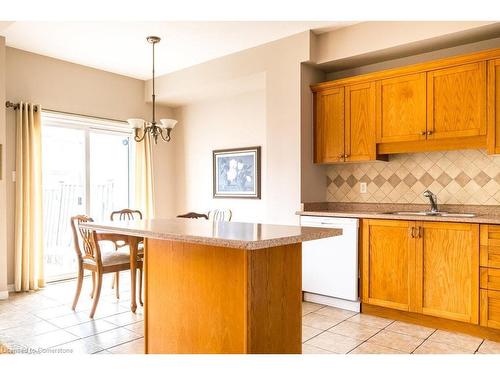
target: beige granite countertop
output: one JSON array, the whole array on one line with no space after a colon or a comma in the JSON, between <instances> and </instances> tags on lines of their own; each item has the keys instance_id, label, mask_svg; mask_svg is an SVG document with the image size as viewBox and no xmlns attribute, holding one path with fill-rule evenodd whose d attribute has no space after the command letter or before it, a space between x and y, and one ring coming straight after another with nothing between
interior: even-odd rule
<instances>
[{"instance_id":1,"label":"beige granite countertop","mask_svg":"<svg viewBox=\"0 0 500 375\"><path fill-rule=\"evenodd\" d=\"M334 217L384 219L426 221L455 222L487 224L500 224L500 206L460 205L439 205L440 211L444 211L452 213L472 213L477 216L468 218L464 217L450 217L411 215L400 215L390 214L387 212L406 211L424 211L429 209L429 205L411 204L346 203L345 203L321 202L317 203L304 203L304 210L296 212L298 215L307 216L323 216Z\"/></svg>"},{"instance_id":2,"label":"beige granite countertop","mask_svg":"<svg viewBox=\"0 0 500 375\"><path fill-rule=\"evenodd\" d=\"M285 245L323 238L342 235L342 229L311 228L307 227L253 223L227 222L215 222L204 220L174 218L176 219L161 219L126 221L114 221L86 223L80 224L84 227L98 231L150 238L203 244L217 246L251 250Z\"/></svg>"}]
</instances>

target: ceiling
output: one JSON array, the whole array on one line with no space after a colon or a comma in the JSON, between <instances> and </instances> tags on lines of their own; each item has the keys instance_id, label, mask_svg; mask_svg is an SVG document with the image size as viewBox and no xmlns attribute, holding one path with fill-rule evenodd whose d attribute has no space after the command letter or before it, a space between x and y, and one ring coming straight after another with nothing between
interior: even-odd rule
<instances>
[{"instance_id":1,"label":"ceiling","mask_svg":"<svg viewBox=\"0 0 500 375\"><path fill-rule=\"evenodd\" d=\"M8 46L136 78L147 79L151 77L151 47L144 38L149 35L157 35L163 39L156 47L156 75L161 75L239 51L253 47L311 29L316 33L320 33L347 26L357 22L305 21L249 21L237 22L231 21L173 22L33 22L29 21L9 22L0 21L0 35L6 36L6 42Z\"/></svg>"}]
</instances>

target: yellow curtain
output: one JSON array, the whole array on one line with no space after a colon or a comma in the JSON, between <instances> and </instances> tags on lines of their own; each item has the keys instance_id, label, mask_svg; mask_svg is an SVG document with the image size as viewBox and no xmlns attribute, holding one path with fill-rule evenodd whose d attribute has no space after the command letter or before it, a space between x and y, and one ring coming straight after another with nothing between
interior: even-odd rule
<instances>
[{"instance_id":1,"label":"yellow curtain","mask_svg":"<svg viewBox=\"0 0 500 375\"><path fill-rule=\"evenodd\" d=\"M152 147L152 141L147 134L144 139L144 140L135 144L135 169L136 173L135 180L135 200L137 209L141 210L145 219L150 219L154 218L154 197L153 174Z\"/></svg>"},{"instance_id":2,"label":"yellow curtain","mask_svg":"<svg viewBox=\"0 0 500 375\"><path fill-rule=\"evenodd\" d=\"M15 291L22 291L35 290L44 286L42 227L42 187L41 148L41 106L25 103L20 103L20 107L16 112L16 211L15 234Z\"/></svg>"}]
</instances>

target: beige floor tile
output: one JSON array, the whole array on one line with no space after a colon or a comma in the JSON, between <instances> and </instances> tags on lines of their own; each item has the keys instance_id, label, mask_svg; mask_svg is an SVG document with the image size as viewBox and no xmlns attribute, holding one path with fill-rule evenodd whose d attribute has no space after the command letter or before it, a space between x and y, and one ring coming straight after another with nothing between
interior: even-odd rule
<instances>
[{"instance_id":1,"label":"beige floor tile","mask_svg":"<svg viewBox=\"0 0 500 375\"><path fill-rule=\"evenodd\" d=\"M97 334L117 328L117 326L104 320L94 320L85 323L66 328L65 330L81 338L92 336Z\"/></svg>"},{"instance_id":2,"label":"beige floor tile","mask_svg":"<svg viewBox=\"0 0 500 375\"><path fill-rule=\"evenodd\" d=\"M380 331L380 329L373 327L352 322L345 321L329 329L329 333L330 332L346 336L360 340L366 340Z\"/></svg>"},{"instance_id":3,"label":"beige floor tile","mask_svg":"<svg viewBox=\"0 0 500 375\"><path fill-rule=\"evenodd\" d=\"M365 342L348 353L351 354L407 354L405 352L378 345L370 342Z\"/></svg>"},{"instance_id":4,"label":"beige floor tile","mask_svg":"<svg viewBox=\"0 0 500 375\"><path fill-rule=\"evenodd\" d=\"M341 322L344 319L332 318L327 316L314 313L311 313L304 316L302 320L302 324L310 327L322 330L326 330Z\"/></svg>"},{"instance_id":5,"label":"beige floor tile","mask_svg":"<svg viewBox=\"0 0 500 375\"><path fill-rule=\"evenodd\" d=\"M500 354L500 343L498 342L494 342L489 340L485 340L481 345L478 350L477 352L481 354Z\"/></svg>"},{"instance_id":6,"label":"beige floor tile","mask_svg":"<svg viewBox=\"0 0 500 375\"><path fill-rule=\"evenodd\" d=\"M424 339L428 338L432 333L436 331L435 329L413 324L397 321L393 322L393 323L386 327L386 329L391 331L408 335Z\"/></svg>"},{"instance_id":7,"label":"beige floor tile","mask_svg":"<svg viewBox=\"0 0 500 375\"><path fill-rule=\"evenodd\" d=\"M0 332L0 339L3 337L19 338L31 336L34 336L45 333L58 330L58 327L45 321L39 321L33 324L26 324L18 327L2 330Z\"/></svg>"},{"instance_id":8,"label":"beige floor tile","mask_svg":"<svg viewBox=\"0 0 500 375\"><path fill-rule=\"evenodd\" d=\"M455 333L439 330L438 330L429 337L429 341L433 341L451 345L466 349L473 352L476 351L483 340L479 338L472 336L459 333Z\"/></svg>"},{"instance_id":9,"label":"beige floor tile","mask_svg":"<svg viewBox=\"0 0 500 375\"><path fill-rule=\"evenodd\" d=\"M104 318L106 321L114 324L120 326L131 324L140 321L144 320L144 316L142 314L129 312L122 312L124 313L117 314Z\"/></svg>"},{"instance_id":10,"label":"beige floor tile","mask_svg":"<svg viewBox=\"0 0 500 375\"><path fill-rule=\"evenodd\" d=\"M427 340L413 352L416 354L474 354L474 351L467 350L463 348L458 347L448 344Z\"/></svg>"},{"instance_id":11,"label":"beige floor tile","mask_svg":"<svg viewBox=\"0 0 500 375\"><path fill-rule=\"evenodd\" d=\"M141 338L141 336L135 333L124 328L118 328L87 338L88 340L93 342L97 345L105 349L107 349L121 344Z\"/></svg>"},{"instance_id":12,"label":"beige floor tile","mask_svg":"<svg viewBox=\"0 0 500 375\"><path fill-rule=\"evenodd\" d=\"M302 347L302 354L336 354L311 345L303 344Z\"/></svg>"},{"instance_id":13,"label":"beige floor tile","mask_svg":"<svg viewBox=\"0 0 500 375\"><path fill-rule=\"evenodd\" d=\"M144 321L138 321L138 322L123 326L123 327L136 333L142 335L144 335Z\"/></svg>"},{"instance_id":14,"label":"beige floor tile","mask_svg":"<svg viewBox=\"0 0 500 375\"><path fill-rule=\"evenodd\" d=\"M88 312L73 312L70 314L50 319L47 321L61 328L65 328L84 323L91 321L91 319Z\"/></svg>"},{"instance_id":15,"label":"beige floor tile","mask_svg":"<svg viewBox=\"0 0 500 375\"><path fill-rule=\"evenodd\" d=\"M74 341L78 339L78 337L74 335L63 330L58 330L31 337L25 338L22 340L22 344L26 346L35 350L49 348Z\"/></svg>"},{"instance_id":16,"label":"beige floor tile","mask_svg":"<svg viewBox=\"0 0 500 375\"><path fill-rule=\"evenodd\" d=\"M302 328L302 342L304 342L319 334L323 332L323 330L321 330L303 325Z\"/></svg>"},{"instance_id":17,"label":"beige floor tile","mask_svg":"<svg viewBox=\"0 0 500 375\"><path fill-rule=\"evenodd\" d=\"M42 309L34 311L33 314L42 319L50 320L51 319L61 317L67 315L71 315L76 313L68 306L64 305L63 306L59 306L47 308Z\"/></svg>"},{"instance_id":18,"label":"beige floor tile","mask_svg":"<svg viewBox=\"0 0 500 375\"><path fill-rule=\"evenodd\" d=\"M333 307L327 306L326 306L314 312L317 314L323 315L336 319L340 319L344 320L358 314L357 312L353 312L351 311Z\"/></svg>"},{"instance_id":19,"label":"beige floor tile","mask_svg":"<svg viewBox=\"0 0 500 375\"><path fill-rule=\"evenodd\" d=\"M418 347L424 340L414 337L390 331L383 330L368 340L368 342L405 352L410 353Z\"/></svg>"},{"instance_id":20,"label":"beige floor tile","mask_svg":"<svg viewBox=\"0 0 500 375\"><path fill-rule=\"evenodd\" d=\"M145 339L141 338L130 342L113 347L108 349L108 351L114 354L144 354L145 345L144 340Z\"/></svg>"},{"instance_id":21,"label":"beige floor tile","mask_svg":"<svg viewBox=\"0 0 500 375\"><path fill-rule=\"evenodd\" d=\"M359 340L329 332L325 332L305 342L309 345L315 346L321 349L327 350L333 352L333 353L344 354L350 351L363 342Z\"/></svg>"},{"instance_id":22,"label":"beige floor tile","mask_svg":"<svg viewBox=\"0 0 500 375\"><path fill-rule=\"evenodd\" d=\"M393 320L391 320L371 315L365 314L358 314L348 319L348 321L361 324L370 326L381 329L384 328L393 322Z\"/></svg>"},{"instance_id":23,"label":"beige floor tile","mask_svg":"<svg viewBox=\"0 0 500 375\"><path fill-rule=\"evenodd\" d=\"M325 306L323 305L305 301L303 301L302 304L302 315L306 315L307 314L318 310Z\"/></svg>"}]
</instances>

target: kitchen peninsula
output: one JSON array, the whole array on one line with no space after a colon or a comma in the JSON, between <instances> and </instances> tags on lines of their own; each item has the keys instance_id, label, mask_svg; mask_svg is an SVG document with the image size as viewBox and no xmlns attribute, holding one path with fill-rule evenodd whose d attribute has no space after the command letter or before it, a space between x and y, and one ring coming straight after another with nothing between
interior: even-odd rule
<instances>
[{"instance_id":1,"label":"kitchen peninsula","mask_svg":"<svg viewBox=\"0 0 500 375\"><path fill-rule=\"evenodd\" d=\"M341 229L324 229L250 223L200 221L185 219L157 219L153 220L95 223L86 223L81 226L101 232L117 234L145 239L145 353L280 353L301 354L301 242L341 235Z\"/></svg>"}]
</instances>

